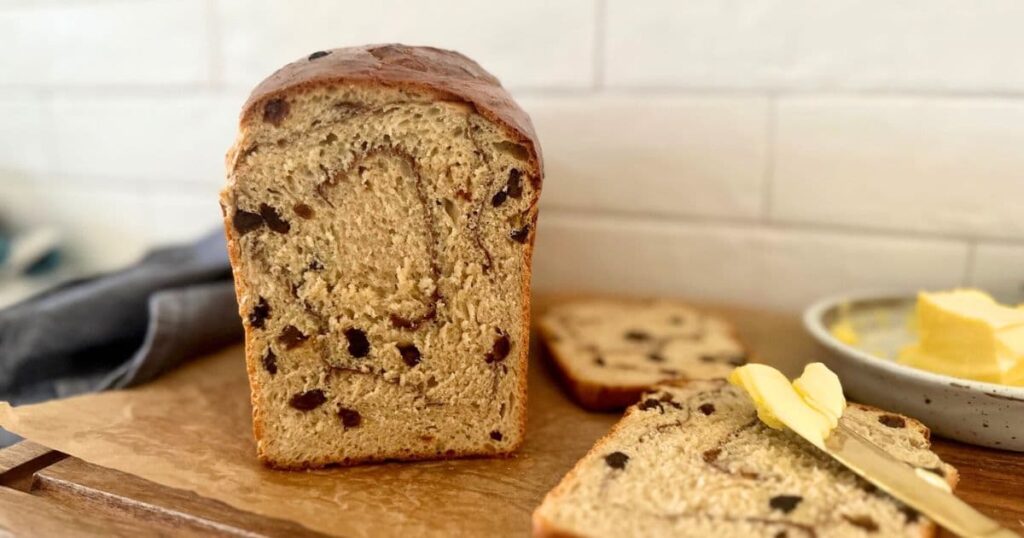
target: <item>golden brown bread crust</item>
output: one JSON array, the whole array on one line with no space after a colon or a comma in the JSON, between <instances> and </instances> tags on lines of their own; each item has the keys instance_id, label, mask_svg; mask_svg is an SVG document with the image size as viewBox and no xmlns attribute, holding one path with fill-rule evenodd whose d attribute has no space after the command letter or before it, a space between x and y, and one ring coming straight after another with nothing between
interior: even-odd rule
<instances>
[{"instance_id":1,"label":"golden brown bread crust","mask_svg":"<svg viewBox=\"0 0 1024 538\"><path fill-rule=\"evenodd\" d=\"M554 346L549 345L546 337L542 336L543 347L548 363L551 367L561 387L579 406L590 411L607 412L614 412L619 411L637 402L641 394L649 388L648 386L607 386L572 377L564 364L564 360L559 358ZM540 331L543 336L545 332L541 327Z\"/></svg>"},{"instance_id":2,"label":"golden brown bread crust","mask_svg":"<svg viewBox=\"0 0 1024 538\"><path fill-rule=\"evenodd\" d=\"M430 47L414 47L398 44L381 44L333 49L319 52L284 66L263 81L252 91L241 112L240 124L245 125L256 111L261 111L266 102L280 95L340 83L403 88L417 93L432 95L438 100L459 101L473 106L480 115L504 127L508 134L530 149L539 171L543 166L541 150L532 122L526 112L519 107L497 79L472 60L458 52Z\"/></svg>"},{"instance_id":3,"label":"golden brown bread crust","mask_svg":"<svg viewBox=\"0 0 1024 538\"><path fill-rule=\"evenodd\" d=\"M240 126L235 145L228 150L225 161L229 181L235 169L246 127L267 102L278 97L338 84L399 88L413 93L427 95L439 100L463 102L470 105L482 116L500 126L506 134L526 148L536 173L532 175L536 194L530 205L533 215L530 235L524 250L524 275L521 320L524 339L519 352L519 366L522 373L518 396L524 410L519 425L518 441L507 451L488 450L447 454L446 458L507 455L519 448L525 439L529 343L531 263L537 226L537 205L543 181L543 165L540 145L530 118L517 104L496 78L472 60L458 52L430 47L415 47L398 44L382 44L340 48L318 52L282 67L256 86L243 106L239 121ZM260 357L246 344L246 367L251 386L254 438L262 439L263 413L255 397L261 389L257 373ZM267 466L284 469L297 469L387 461L387 458L367 458L338 461L307 461L300 465L289 465L273 461L260 449L257 457ZM237 236L225 211L224 220L230 265L235 268L241 265L241 254ZM245 317L242 298L248 291L237 277L234 281L240 317ZM403 455L403 461L439 458L433 451ZM243 323L246 343L251 341L253 328Z\"/></svg>"}]
</instances>

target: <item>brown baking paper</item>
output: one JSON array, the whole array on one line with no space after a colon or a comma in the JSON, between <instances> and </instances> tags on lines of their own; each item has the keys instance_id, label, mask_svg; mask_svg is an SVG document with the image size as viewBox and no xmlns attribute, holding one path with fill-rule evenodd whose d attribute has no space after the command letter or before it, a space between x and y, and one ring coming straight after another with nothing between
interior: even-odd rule
<instances>
[{"instance_id":1,"label":"brown baking paper","mask_svg":"<svg viewBox=\"0 0 1024 538\"><path fill-rule=\"evenodd\" d=\"M291 520L317 531L352 537L390 535L423 536L527 535L532 511L581 455L608 429L616 416L585 413L566 400L547 378L544 365L534 364L530 372L529 431L523 449L513 458L384 464L303 472L269 470L257 462L251 426L248 382L245 375L243 350L239 346L191 363L147 386L13 408L0 402L0 425L16 434L91 463L136 475L163 485L191 491L249 512Z\"/></svg>"},{"instance_id":2,"label":"brown baking paper","mask_svg":"<svg viewBox=\"0 0 1024 538\"><path fill-rule=\"evenodd\" d=\"M617 415L589 413L577 408L559 390L534 346L529 373L528 424L527 440L517 455L511 458L384 464L303 472L269 470L257 462L252 434L248 386L241 345L193 362L146 386L15 408L0 402L0 425L24 437L94 464L126 472L163 485L191 491L250 512L294 521L316 531L352 537L390 535L427 536L521 536L529 534L531 513L543 496L617 419ZM733 318L760 359L807 356L796 343L800 339L783 337L781 331L801 333L795 317L732 310L721 312ZM790 361L770 361L785 368Z\"/></svg>"}]
</instances>

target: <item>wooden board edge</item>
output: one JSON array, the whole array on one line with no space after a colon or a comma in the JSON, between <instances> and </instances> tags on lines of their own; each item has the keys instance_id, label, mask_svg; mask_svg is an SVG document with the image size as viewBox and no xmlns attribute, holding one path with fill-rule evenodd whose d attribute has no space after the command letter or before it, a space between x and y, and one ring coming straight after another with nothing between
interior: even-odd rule
<instances>
[{"instance_id":1,"label":"wooden board edge","mask_svg":"<svg viewBox=\"0 0 1024 538\"><path fill-rule=\"evenodd\" d=\"M176 532L187 531L234 536L324 537L295 522L270 518L242 511L218 501L202 497L192 492L163 486L126 473L94 465L75 458L69 458L36 472L32 489L33 494L54 499L83 511L126 517L172 529Z\"/></svg>"}]
</instances>

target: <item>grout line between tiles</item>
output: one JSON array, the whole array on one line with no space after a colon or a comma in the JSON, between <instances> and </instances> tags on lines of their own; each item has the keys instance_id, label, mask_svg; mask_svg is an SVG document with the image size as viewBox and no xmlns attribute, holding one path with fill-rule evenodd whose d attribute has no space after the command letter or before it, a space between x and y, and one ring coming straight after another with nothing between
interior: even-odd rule
<instances>
[{"instance_id":1,"label":"grout line between tiles","mask_svg":"<svg viewBox=\"0 0 1024 538\"><path fill-rule=\"evenodd\" d=\"M207 190L214 192L220 188L223 179L207 180L153 179L149 180L120 178L86 175L72 175L57 173L51 173L44 178L19 180L3 186L18 190L45 192L68 192L116 194L161 195L180 195L202 194Z\"/></svg>"},{"instance_id":2,"label":"grout line between tiles","mask_svg":"<svg viewBox=\"0 0 1024 538\"><path fill-rule=\"evenodd\" d=\"M913 91L857 91L763 88L669 87L629 88L608 86L603 60L590 83L584 86L517 86L511 83L505 87L516 97L538 97L567 98L600 96L629 98L672 97L760 97L771 95L777 100L801 98L919 99L977 101L996 99L1015 104L1024 103L1024 92L987 92ZM227 83L220 72L223 63L221 58L216 61L218 71L217 84L212 86L209 80L190 82L140 84L0 84L0 96L15 94L35 94L48 91L63 96L102 96L114 99L127 96L180 97L183 92L200 95L215 95L248 92L249 88L243 85Z\"/></svg>"},{"instance_id":3,"label":"grout line between tiles","mask_svg":"<svg viewBox=\"0 0 1024 538\"><path fill-rule=\"evenodd\" d=\"M102 98L113 100L127 97L178 98L193 96L218 96L231 93L240 89L219 85L215 87L211 86L210 80L200 82L177 83L144 85L125 85L121 84L107 85L69 85L65 84L0 86L0 96L23 94L29 95L45 93L50 93L56 96L70 98Z\"/></svg>"},{"instance_id":4,"label":"grout line between tiles","mask_svg":"<svg viewBox=\"0 0 1024 538\"><path fill-rule=\"evenodd\" d=\"M13 12L17 13L20 10L37 10L58 7L65 7L61 5L68 3L62 0L22 0L22 2L17 2L17 0L9 0L7 4L2 7L2 11L7 12ZM89 0L89 5L101 5L123 3L127 3L132 0Z\"/></svg>"},{"instance_id":5,"label":"grout line between tiles","mask_svg":"<svg viewBox=\"0 0 1024 538\"><path fill-rule=\"evenodd\" d=\"M864 228L840 224L803 222L778 220L766 223L756 218L698 215L682 215L658 213L642 213L618 210L597 210L548 205L542 206L541 217L542 221L545 216L596 221L602 220L633 224L717 226L730 226L739 228L818 233L830 233L839 235L896 239L912 239L963 243L970 241L1024 246L1024 241L1000 237L962 235L923 231Z\"/></svg>"},{"instance_id":6,"label":"grout line between tiles","mask_svg":"<svg viewBox=\"0 0 1024 538\"><path fill-rule=\"evenodd\" d=\"M908 98L981 100L986 99L1003 99L1011 101L1020 101L1024 96L1024 89L1014 90L963 90L912 88L876 88L872 89L813 87L784 87L768 85L745 87L686 85L623 86L610 84L606 81L603 88L604 92L612 94L645 96L649 95L670 94L762 95L769 92L784 98L801 97L854 98Z\"/></svg>"}]
</instances>

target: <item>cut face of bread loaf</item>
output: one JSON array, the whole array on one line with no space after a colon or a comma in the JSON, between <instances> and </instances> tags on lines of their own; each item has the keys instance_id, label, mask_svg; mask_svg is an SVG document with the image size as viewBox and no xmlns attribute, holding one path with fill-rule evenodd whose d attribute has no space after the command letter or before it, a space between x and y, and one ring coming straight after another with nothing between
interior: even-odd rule
<instances>
[{"instance_id":1,"label":"cut face of bread loaf","mask_svg":"<svg viewBox=\"0 0 1024 538\"><path fill-rule=\"evenodd\" d=\"M240 310L246 329L246 356L252 391L255 433L260 459L277 467L303 467L371 461L509 453L521 443L524 427L530 264L542 173L539 151L530 121L493 77L463 55L438 49L385 45L318 52L283 68L255 89L243 111L239 136L228 158L228 184L221 197Z\"/></svg>"},{"instance_id":2,"label":"cut face of bread loaf","mask_svg":"<svg viewBox=\"0 0 1024 538\"><path fill-rule=\"evenodd\" d=\"M628 537L828 537L901 536L920 538L931 534L935 526L920 514L872 486L790 431L771 430L758 419L752 403L742 391L720 379L661 386L649 393L575 466L533 514L535 536ZM915 420L852 403L841 421L908 464L941 474L953 486L958 473L929 450L929 431Z\"/></svg>"},{"instance_id":3,"label":"cut face of bread loaf","mask_svg":"<svg viewBox=\"0 0 1024 538\"><path fill-rule=\"evenodd\" d=\"M588 299L568 301L554 306L542 315L539 324L541 334L565 386L580 405L590 410L610 410L621 409L636 402L642 392L659 382L674 379L707 379L727 376L733 368L746 363L747 355L732 326L728 321L677 302L665 300L629 300Z\"/></svg>"}]
</instances>

